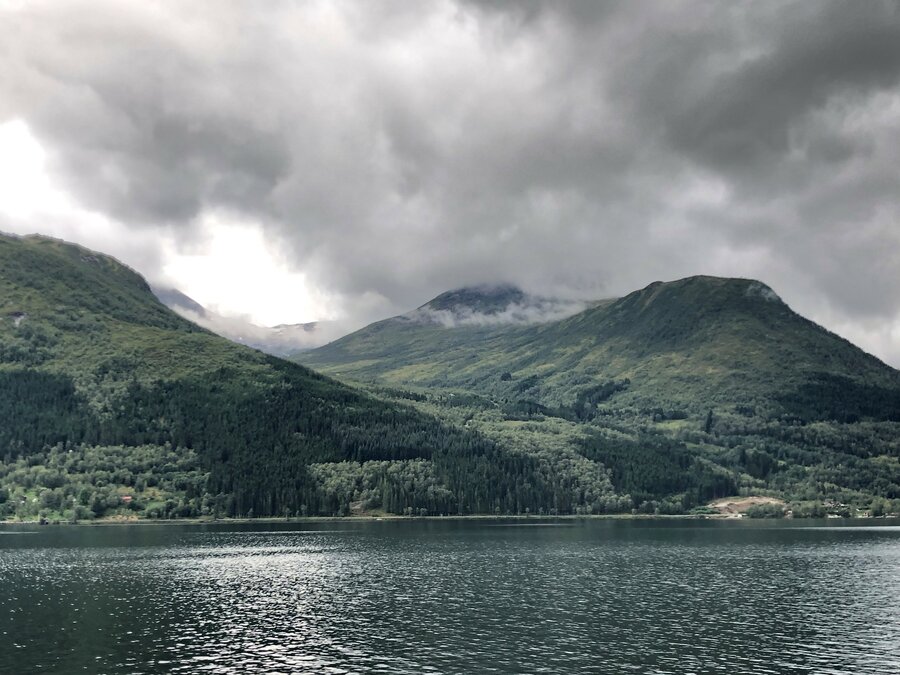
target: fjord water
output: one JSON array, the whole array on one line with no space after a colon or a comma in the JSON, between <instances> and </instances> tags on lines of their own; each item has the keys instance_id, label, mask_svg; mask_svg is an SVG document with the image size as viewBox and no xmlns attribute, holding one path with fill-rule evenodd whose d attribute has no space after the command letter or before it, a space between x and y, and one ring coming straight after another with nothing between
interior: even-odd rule
<instances>
[{"instance_id":1,"label":"fjord water","mask_svg":"<svg viewBox=\"0 0 900 675\"><path fill-rule=\"evenodd\" d=\"M501 522L503 521L404 521L280 524L0 527L0 673L246 673L261 672L364 673L900 673L900 522L880 520L865 524L614 520Z\"/></svg>"}]
</instances>

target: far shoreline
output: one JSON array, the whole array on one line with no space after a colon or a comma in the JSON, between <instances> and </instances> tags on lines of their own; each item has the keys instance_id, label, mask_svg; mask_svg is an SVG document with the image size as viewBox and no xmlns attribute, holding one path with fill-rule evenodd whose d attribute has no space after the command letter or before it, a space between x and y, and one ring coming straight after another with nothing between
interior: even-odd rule
<instances>
[{"instance_id":1,"label":"far shoreline","mask_svg":"<svg viewBox=\"0 0 900 675\"><path fill-rule=\"evenodd\" d=\"M412 516L388 514L384 515L328 516L235 518L213 518L209 517L164 519L136 518L106 518L72 521L55 520L42 523L38 520L0 520L0 527L9 526L95 526L99 527L123 525L133 526L160 525L214 525L336 523L461 521L545 521L634 520L695 520L755 522L818 522L825 521L850 522L871 522L900 520L900 513L876 517L866 516L834 516L823 518L752 518L723 513L719 514L636 514L498 515L489 514Z\"/></svg>"}]
</instances>

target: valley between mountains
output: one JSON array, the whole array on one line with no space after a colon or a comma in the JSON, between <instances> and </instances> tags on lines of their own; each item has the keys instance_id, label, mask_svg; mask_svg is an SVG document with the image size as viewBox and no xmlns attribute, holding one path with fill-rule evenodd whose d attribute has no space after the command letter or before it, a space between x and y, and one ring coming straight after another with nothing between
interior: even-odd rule
<instances>
[{"instance_id":1,"label":"valley between mountains","mask_svg":"<svg viewBox=\"0 0 900 675\"><path fill-rule=\"evenodd\" d=\"M756 280L695 277L651 285L621 298L575 303L533 296L508 285L453 290L400 317L389 318L287 360L228 341L168 309L138 274L105 255L49 238L0 235L0 519L90 520L116 518L160 519L270 516L594 514L709 514L716 499L757 496L750 516L880 515L900 511L900 372L792 311L769 286Z\"/></svg>"}]
</instances>

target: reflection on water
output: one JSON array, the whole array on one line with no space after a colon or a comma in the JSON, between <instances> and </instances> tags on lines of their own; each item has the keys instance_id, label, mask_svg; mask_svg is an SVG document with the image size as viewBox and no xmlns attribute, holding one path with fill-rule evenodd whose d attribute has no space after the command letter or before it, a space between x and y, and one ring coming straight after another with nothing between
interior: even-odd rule
<instances>
[{"instance_id":1,"label":"reflection on water","mask_svg":"<svg viewBox=\"0 0 900 675\"><path fill-rule=\"evenodd\" d=\"M798 527L787 524L635 521L588 521L569 527L495 527L497 523L432 521L273 526L48 527L27 536L0 536L0 672L207 673L299 672L324 673L900 673L900 527Z\"/></svg>"}]
</instances>

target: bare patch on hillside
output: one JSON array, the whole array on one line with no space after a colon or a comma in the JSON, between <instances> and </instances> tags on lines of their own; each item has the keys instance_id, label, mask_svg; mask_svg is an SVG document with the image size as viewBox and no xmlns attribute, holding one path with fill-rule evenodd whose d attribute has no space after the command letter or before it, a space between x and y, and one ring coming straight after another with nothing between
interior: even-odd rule
<instances>
[{"instance_id":1,"label":"bare patch on hillside","mask_svg":"<svg viewBox=\"0 0 900 675\"><path fill-rule=\"evenodd\" d=\"M736 497L720 499L710 503L708 506L717 509L720 513L730 515L742 515L749 509L754 506L772 504L783 506L787 505L784 501L776 498L760 496L751 496L749 497Z\"/></svg>"}]
</instances>

